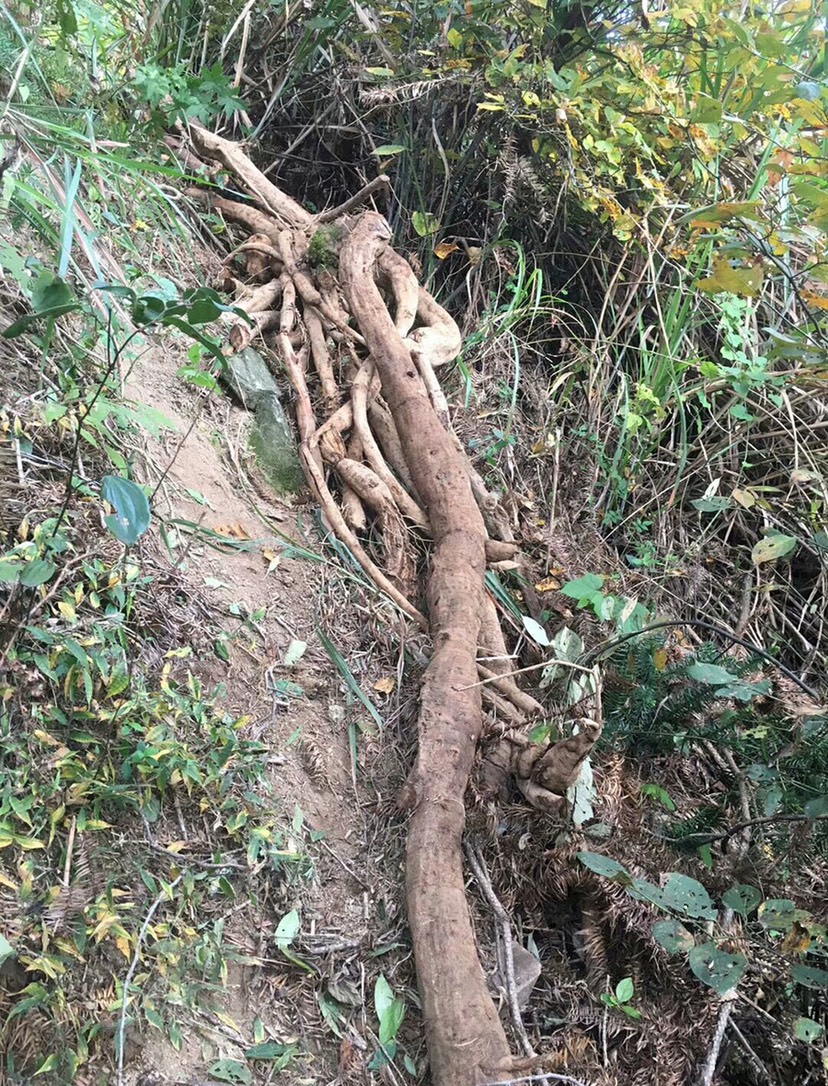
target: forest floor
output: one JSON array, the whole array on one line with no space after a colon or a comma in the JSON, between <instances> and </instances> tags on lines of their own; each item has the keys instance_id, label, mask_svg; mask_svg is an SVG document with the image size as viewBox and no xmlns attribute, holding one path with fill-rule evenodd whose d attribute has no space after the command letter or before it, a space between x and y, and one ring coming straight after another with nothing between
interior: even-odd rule
<instances>
[{"instance_id":1,"label":"forest floor","mask_svg":"<svg viewBox=\"0 0 828 1086\"><path fill-rule=\"evenodd\" d=\"M385 826L405 768L391 745L383 741L326 651L318 633L321 620L333 639L347 638L349 663L369 690L373 679L385 693L370 691L387 722L400 715L401 703L396 678L377 671L387 654L357 629L364 623L350 610L355 604L370 627L370 605L329 557L322 557L311 509L302 498L281 500L247 461L246 434L251 416L225 398L206 401L176 375L183 360L173 344L144 353L132 370L124 390L126 398L152 407L173 424L156 439L147 437L144 452L148 483L165 474L157 512L162 519L194 522L247 544L247 550L227 551L191 541L176 564L189 590L206 612L208 626L235 627L226 664L206 645L193 667L207 685L222 684L223 700L234 716L249 718L246 732L266 745L276 819L292 826L293 848L304 855L302 875L290 876L283 908L300 910L302 933L295 949L311 965L312 981L302 966L287 977L271 969L278 913L260 903L243 903L228 923L229 940L250 964L231 966L224 995L216 1002L222 1017L193 1030L179 1052L156 1030L129 1061L127 1083L195 1083L216 1060L231 1059L252 1042L254 1020L260 1018L268 1036L299 1044L307 1054L302 1083L334 1082L342 1060L349 1079L373 1053L370 1039L353 1027L341 1036L326 1026L317 998L321 981L353 1006L371 1008L365 955L384 954L396 966L402 941L402 837ZM281 664L294 641L308 645L298 664ZM279 552L287 539L315 556L284 557ZM278 679L287 679L302 691L286 700L277 692ZM255 632L241 621L239 615L255 616ZM254 486L239 474L256 476Z\"/></svg>"}]
</instances>

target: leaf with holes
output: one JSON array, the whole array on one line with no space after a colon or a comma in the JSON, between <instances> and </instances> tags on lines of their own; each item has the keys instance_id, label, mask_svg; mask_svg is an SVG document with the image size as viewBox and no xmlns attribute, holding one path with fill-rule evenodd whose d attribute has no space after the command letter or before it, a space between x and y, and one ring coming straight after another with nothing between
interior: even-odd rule
<instances>
[{"instance_id":1,"label":"leaf with holes","mask_svg":"<svg viewBox=\"0 0 828 1086\"><path fill-rule=\"evenodd\" d=\"M101 497L111 505L115 512L105 518L105 523L112 534L127 546L134 545L149 527L151 516L149 502L143 490L136 483L118 476L111 475L103 477L101 485Z\"/></svg>"},{"instance_id":2,"label":"leaf with holes","mask_svg":"<svg viewBox=\"0 0 828 1086\"><path fill-rule=\"evenodd\" d=\"M722 897L723 903L741 916L746 916L759 906L763 896L755 887L745 884L740 884L727 890Z\"/></svg>"},{"instance_id":3,"label":"leaf with holes","mask_svg":"<svg viewBox=\"0 0 828 1086\"><path fill-rule=\"evenodd\" d=\"M240 1061L231 1059L221 1059L210 1065L209 1074L216 1080L241 1086L251 1086L254 1080L251 1070Z\"/></svg>"},{"instance_id":4,"label":"leaf with holes","mask_svg":"<svg viewBox=\"0 0 828 1086\"><path fill-rule=\"evenodd\" d=\"M689 950L688 961L692 972L704 983L715 990L719 995L723 995L737 986L745 971L747 964L746 958L741 954L731 954L720 950L715 943L706 943Z\"/></svg>"},{"instance_id":5,"label":"leaf with holes","mask_svg":"<svg viewBox=\"0 0 828 1086\"><path fill-rule=\"evenodd\" d=\"M690 931L678 920L659 920L653 926L653 937L670 955L684 952L688 952L694 947L694 938Z\"/></svg>"},{"instance_id":6,"label":"leaf with holes","mask_svg":"<svg viewBox=\"0 0 828 1086\"><path fill-rule=\"evenodd\" d=\"M759 908L759 919L763 929L786 932L790 929L795 921L802 918L802 912L796 908L794 902L788 899L769 899Z\"/></svg>"},{"instance_id":7,"label":"leaf with holes","mask_svg":"<svg viewBox=\"0 0 828 1086\"><path fill-rule=\"evenodd\" d=\"M665 907L688 917L696 919L715 919L717 913L712 901L703 885L697 881L674 871L669 876L666 883L662 889L662 901Z\"/></svg>"},{"instance_id":8,"label":"leaf with holes","mask_svg":"<svg viewBox=\"0 0 828 1086\"><path fill-rule=\"evenodd\" d=\"M294 909L283 916L276 928L275 937L276 944L279 949L284 950L294 941L299 932L301 924L300 918L298 910Z\"/></svg>"},{"instance_id":9,"label":"leaf with holes","mask_svg":"<svg viewBox=\"0 0 828 1086\"><path fill-rule=\"evenodd\" d=\"M773 533L756 543L752 550L751 555L753 562L757 565L768 562L772 562L789 554L797 547L797 538L780 533Z\"/></svg>"},{"instance_id":10,"label":"leaf with holes","mask_svg":"<svg viewBox=\"0 0 828 1086\"><path fill-rule=\"evenodd\" d=\"M797 1039L808 1043L812 1043L818 1040L824 1034L824 1027L819 1023L810 1018L802 1017L798 1017L794 1023L794 1035Z\"/></svg>"},{"instance_id":11,"label":"leaf with holes","mask_svg":"<svg viewBox=\"0 0 828 1086\"><path fill-rule=\"evenodd\" d=\"M809 988L828 988L828 970L814 966L800 965L794 965L791 971L793 979L798 983Z\"/></svg>"}]
</instances>

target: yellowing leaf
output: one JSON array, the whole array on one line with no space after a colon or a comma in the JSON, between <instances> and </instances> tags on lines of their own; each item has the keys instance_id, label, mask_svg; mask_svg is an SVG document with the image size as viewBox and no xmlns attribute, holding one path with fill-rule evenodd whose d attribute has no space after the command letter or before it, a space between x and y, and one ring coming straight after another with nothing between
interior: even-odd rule
<instances>
[{"instance_id":1,"label":"yellowing leaf","mask_svg":"<svg viewBox=\"0 0 828 1086\"><path fill-rule=\"evenodd\" d=\"M735 267L725 256L714 257L712 271L710 276L697 281L696 286L706 293L713 294L725 292L750 297L758 293L763 281L764 271L761 265L757 264Z\"/></svg>"},{"instance_id":2,"label":"yellowing leaf","mask_svg":"<svg viewBox=\"0 0 828 1086\"><path fill-rule=\"evenodd\" d=\"M809 305L822 310L828 310L828 296L815 293L811 291L802 291L802 297L806 302Z\"/></svg>"},{"instance_id":3,"label":"yellowing leaf","mask_svg":"<svg viewBox=\"0 0 828 1086\"><path fill-rule=\"evenodd\" d=\"M171 842L165 846L165 850L174 854L179 854L184 849L188 847L188 843L185 839Z\"/></svg>"},{"instance_id":4,"label":"yellowing leaf","mask_svg":"<svg viewBox=\"0 0 828 1086\"><path fill-rule=\"evenodd\" d=\"M444 260L452 253L459 251L460 247L456 244L447 242L442 242L434 247L433 252L440 260Z\"/></svg>"},{"instance_id":5,"label":"yellowing leaf","mask_svg":"<svg viewBox=\"0 0 828 1086\"><path fill-rule=\"evenodd\" d=\"M773 533L758 542L752 550L752 560L756 565L774 561L792 552L797 546L797 538L779 533Z\"/></svg>"},{"instance_id":6,"label":"yellowing leaf","mask_svg":"<svg viewBox=\"0 0 828 1086\"><path fill-rule=\"evenodd\" d=\"M660 672L664 670L668 661L668 655L667 650L663 648L659 648L654 652L653 661L655 669Z\"/></svg>"},{"instance_id":7,"label":"yellowing leaf","mask_svg":"<svg viewBox=\"0 0 828 1086\"><path fill-rule=\"evenodd\" d=\"M65 601L58 602L58 609L61 615L68 621L75 621L77 616L73 605Z\"/></svg>"},{"instance_id":8,"label":"yellowing leaf","mask_svg":"<svg viewBox=\"0 0 828 1086\"><path fill-rule=\"evenodd\" d=\"M125 936L118 936L115 940L117 949L120 951L127 961L130 961L132 956L132 951L129 938Z\"/></svg>"},{"instance_id":9,"label":"yellowing leaf","mask_svg":"<svg viewBox=\"0 0 828 1086\"><path fill-rule=\"evenodd\" d=\"M735 488L732 492L731 498L746 509L750 509L755 505L757 500L754 494L750 491L745 489Z\"/></svg>"},{"instance_id":10,"label":"yellowing leaf","mask_svg":"<svg viewBox=\"0 0 828 1086\"><path fill-rule=\"evenodd\" d=\"M390 695L396 687L396 679L392 676L388 676L382 678L373 684L373 689L382 694Z\"/></svg>"}]
</instances>

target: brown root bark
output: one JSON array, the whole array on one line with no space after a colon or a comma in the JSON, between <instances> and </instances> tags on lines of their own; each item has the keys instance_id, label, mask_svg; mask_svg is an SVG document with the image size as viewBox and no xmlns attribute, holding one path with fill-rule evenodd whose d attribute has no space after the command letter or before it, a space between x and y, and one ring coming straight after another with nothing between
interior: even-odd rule
<instances>
[{"instance_id":1,"label":"brown root bark","mask_svg":"<svg viewBox=\"0 0 828 1086\"><path fill-rule=\"evenodd\" d=\"M601 727L583 720L580 734L551 746L535 746L521 733L526 720L541 715L544 707L518 687L495 605L483 588L487 562L513 561L518 551L506 513L471 465L449 422L449 410L436 371L458 355L462 338L454 320L419 283L409 263L389 246L390 229L382 216L370 211L353 220L350 213L389 183L380 177L339 207L313 216L279 190L250 160L239 145L198 128L191 135L199 156L230 168L258 206L190 190L191 195L255 235L233 253L244 259L226 265L224 284L254 323L236 325L230 336L235 347L274 327L279 355L293 390L302 465L329 528L350 551L369 579L409 617L432 634L433 652L422 685L417 759L400 802L412 808L407 848L406 894L434 1086L476 1086L517 1068L479 961L464 891L461 842L465 821L464 797L483 726L483 698L502 735L484 760L482 775L496 791L512 776L530 803L544 811L557 811ZM336 221L340 227L339 278L322 265L310 266L307 246L320 224ZM431 540L427 620L418 607L412 527ZM238 281L243 263L252 287Z\"/></svg>"},{"instance_id":2,"label":"brown root bark","mask_svg":"<svg viewBox=\"0 0 828 1086\"><path fill-rule=\"evenodd\" d=\"M405 453L411 476L428 511L435 542L428 590L430 627L435 648L422 687L417 761L411 782L415 800L407 846L407 900L433 1080L436 1086L476 1086L510 1058L509 1045L478 960L464 889L461 842L465 819L464 796L482 726L481 697L477 681L476 655L485 569L485 526L471 490L466 466L435 412L419 373L375 283L375 264L390 239L387 224L378 214L364 214L340 252L341 277L347 300L374 358Z\"/></svg>"}]
</instances>

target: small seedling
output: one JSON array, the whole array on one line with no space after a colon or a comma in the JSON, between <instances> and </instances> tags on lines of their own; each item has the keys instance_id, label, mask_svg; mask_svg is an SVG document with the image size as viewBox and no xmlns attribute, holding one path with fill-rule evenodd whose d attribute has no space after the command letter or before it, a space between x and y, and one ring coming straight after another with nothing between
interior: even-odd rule
<instances>
[{"instance_id":1,"label":"small seedling","mask_svg":"<svg viewBox=\"0 0 828 1086\"><path fill-rule=\"evenodd\" d=\"M608 1008L621 1011L634 1021L642 1017L641 1012L629 1003L634 995L634 984L632 979L628 977L621 980L616 986L614 994L606 993L601 994L601 1000Z\"/></svg>"}]
</instances>

